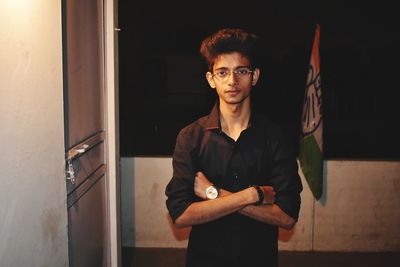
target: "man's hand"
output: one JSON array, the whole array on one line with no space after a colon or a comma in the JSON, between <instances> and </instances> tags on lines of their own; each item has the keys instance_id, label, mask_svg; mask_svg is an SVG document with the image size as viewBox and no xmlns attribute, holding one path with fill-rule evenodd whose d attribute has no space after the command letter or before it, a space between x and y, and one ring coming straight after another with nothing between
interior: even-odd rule
<instances>
[{"instance_id":1,"label":"man's hand","mask_svg":"<svg viewBox=\"0 0 400 267\"><path fill-rule=\"evenodd\" d=\"M194 189L195 195L203 199L207 199L205 192L208 187L212 185L213 185L202 172L197 172L195 176L194 187Z\"/></svg>"},{"instance_id":2,"label":"man's hand","mask_svg":"<svg viewBox=\"0 0 400 267\"><path fill-rule=\"evenodd\" d=\"M262 191L263 191L264 195L263 205L264 204L273 204L275 201L275 194L276 194L272 186L259 186Z\"/></svg>"}]
</instances>

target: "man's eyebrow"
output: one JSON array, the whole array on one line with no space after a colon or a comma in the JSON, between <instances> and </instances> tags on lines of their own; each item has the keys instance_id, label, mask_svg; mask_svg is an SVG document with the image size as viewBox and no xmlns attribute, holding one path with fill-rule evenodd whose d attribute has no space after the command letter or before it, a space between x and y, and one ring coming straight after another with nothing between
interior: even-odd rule
<instances>
[{"instance_id":1,"label":"man's eyebrow","mask_svg":"<svg viewBox=\"0 0 400 267\"><path fill-rule=\"evenodd\" d=\"M243 66L238 66L233 69L246 68L252 68L248 65L241 65ZM227 70L230 68L226 67L220 67L218 68L214 69L216 70Z\"/></svg>"}]
</instances>

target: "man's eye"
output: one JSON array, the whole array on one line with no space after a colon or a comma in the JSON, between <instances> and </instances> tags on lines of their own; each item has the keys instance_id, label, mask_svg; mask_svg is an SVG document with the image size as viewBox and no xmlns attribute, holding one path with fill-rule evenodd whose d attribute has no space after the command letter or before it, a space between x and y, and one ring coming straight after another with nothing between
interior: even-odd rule
<instances>
[{"instance_id":1,"label":"man's eye","mask_svg":"<svg viewBox=\"0 0 400 267\"><path fill-rule=\"evenodd\" d=\"M228 75L228 72L223 70L219 71L218 72L217 70L216 75L220 77L224 77Z\"/></svg>"},{"instance_id":2,"label":"man's eye","mask_svg":"<svg viewBox=\"0 0 400 267\"><path fill-rule=\"evenodd\" d=\"M236 74L241 75L247 75L249 72L249 70L244 68L245 69L238 69L236 70Z\"/></svg>"}]
</instances>

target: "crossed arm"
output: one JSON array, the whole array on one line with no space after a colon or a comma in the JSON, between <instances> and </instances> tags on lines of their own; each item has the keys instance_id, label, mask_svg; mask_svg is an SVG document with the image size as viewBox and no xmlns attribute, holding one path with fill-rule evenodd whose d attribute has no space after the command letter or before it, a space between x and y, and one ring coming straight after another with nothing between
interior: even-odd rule
<instances>
[{"instance_id":1,"label":"crossed arm","mask_svg":"<svg viewBox=\"0 0 400 267\"><path fill-rule=\"evenodd\" d=\"M205 189L212 184L202 172L197 172L195 179L194 190L196 195L205 201L194 202L176 219L175 224L179 227L189 226L209 222L238 211L241 214L262 222L278 226L287 229L291 229L297 221L285 213L278 205L274 204L275 196L275 190L270 186L260 186L264 194L264 200L263 205L257 206L252 204L258 201L258 192L252 187L248 188L235 193L230 192L224 189L220 189L220 194L217 199L211 200L206 200Z\"/></svg>"}]
</instances>

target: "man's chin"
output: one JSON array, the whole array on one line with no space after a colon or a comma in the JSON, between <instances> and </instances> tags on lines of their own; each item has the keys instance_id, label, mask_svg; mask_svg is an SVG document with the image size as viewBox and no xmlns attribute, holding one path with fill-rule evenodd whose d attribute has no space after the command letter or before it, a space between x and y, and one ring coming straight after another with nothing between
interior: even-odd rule
<instances>
[{"instance_id":1,"label":"man's chin","mask_svg":"<svg viewBox=\"0 0 400 267\"><path fill-rule=\"evenodd\" d=\"M227 104L231 105L235 105L242 104L247 98L247 97L245 98L233 98L223 99L223 101Z\"/></svg>"}]
</instances>

